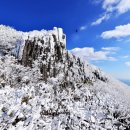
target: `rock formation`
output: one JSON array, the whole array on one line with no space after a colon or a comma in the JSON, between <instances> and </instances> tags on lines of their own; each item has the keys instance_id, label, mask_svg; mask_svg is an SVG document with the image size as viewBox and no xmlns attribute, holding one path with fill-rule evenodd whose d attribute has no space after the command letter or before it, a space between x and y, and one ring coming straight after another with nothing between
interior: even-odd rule
<instances>
[{"instance_id":1,"label":"rock formation","mask_svg":"<svg viewBox=\"0 0 130 130\"><path fill-rule=\"evenodd\" d=\"M39 31L25 32L16 31L15 29L1 25L0 28L0 98L0 129L3 130L69 130L129 130L130 128L130 88L126 85L114 79L110 76L102 71L98 68L88 63L84 63L78 58L71 54L66 48L66 37L61 28L55 28L50 31L43 30Z\"/></svg>"}]
</instances>

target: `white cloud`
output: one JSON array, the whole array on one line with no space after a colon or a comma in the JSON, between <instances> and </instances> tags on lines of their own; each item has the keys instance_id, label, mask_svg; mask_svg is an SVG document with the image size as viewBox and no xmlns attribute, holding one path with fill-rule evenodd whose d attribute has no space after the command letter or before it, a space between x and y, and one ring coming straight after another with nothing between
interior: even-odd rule
<instances>
[{"instance_id":1,"label":"white cloud","mask_svg":"<svg viewBox=\"0 0 130 130\"><path fill-rule=\"evenodd\" d=\"M102 4L102 8L107 12L113 12L114 11L116 6L119 4L120 0L104 0Z\"/></svg>"},{"instance_id":2,"label":"white cloud","mask_svg":"<svg viewBox=\"0 0 130 130\"><path fill-rule=\"evenodd\" d=\"M130 66L130 62L126 62L124 63L128 66Z\"/></svg>"},{"instance_id":3,"label":"white cloud","mask_svg":"<svg viewBox=\"0 0 130 130\"><path fill-rule=\"evenodd\" d=\"M81 26L80 29L82 31L87 29L87 26L85 25L83 26Z\"/></svg>"},{"instance_id":4,"label":"white cloud","mask_svg":"<svg viewBox=\"0 0 130 130\"><path fill-rule=\"evenodd\" d=\"M130 0L120 0L119 4L115 7L115 8L119 14L121 14L125 13L130 10Z\"/></svg>"},{"instance_id":5,"label":"white cloud","mask_svg":"<svg viewBox=\"0 0 130 130\"><path fill-rule=\"evenodd\" d=\"M99 2L102 3L102 8L104 9L104 13L109 16L108 17L107 19L106 17L106 19L102 17L98 19L94 22L91 24L93 25L93 23L96 23L94 25L96 25L100 24L104 21L109 19L111 16L111 14L115 13L116 14L120 15L129 11L130 9L130 0L103 0ZM99 24L96 24L97 22Z\"/></svg>"},{"instance_id":6,"label":"white cloud","mask_svg":"<svg viewBox=\"0 0 130 130\"><path fill-rule=\"evenodd\" d=\"M109 6L113 6L113 4L115 4L119 2L121 0L104 0L103 3L103 8L105 9Z\"/></svg>"},{"instance_id":7,"label":"white cloud","mask_svg":"<svg viewBox=\"0 0 130 130\"><path fill-rule=\"evenodd\" d=\"M121 25L114 28L116 29L112 30L106 31L101 34L101 37L105 39L116 38L118 38L130 36L130 24L125 24L127 25Z\"/></svg>"},{"instance_id":8,"label":"white cloud","mask_svg":"<svg viewBox=\"0 0 130 130\"><path fill-rule=\"evenodd\" d=\"M93 26L101 24L102 22L108 20L110 18L110 14L106 14L104 15L95 21L94 22L93 21L91 25Z\"/></svg>"},{"instance_id":9,"label":"white cloud","mask_svg":"<svg viewBox=\"0 0 130 130\"><path fill-rule=\"evenodd\" d=\"M102 50L109 51L117 51L121 48L117 47L102 47Z\"/></svg>"},{"instance_id":10,"label":"white cloud","mask_svg":"<svg viewBox=\"0 0 130 130\"><path fill-rule=\"evenodd\" d=\"M81 58L81 59L85 61L85 60L90 61L107 60L112 61L116 61L117 59L111 56L109 55L111 55L113 51L103 50L99 51L95 51L94 48L90 47L86 47L82 48L75 48L69 51L76 56Z\"/></svg>"},{"instance_id":11,"label":"white cloud","mask_svg":"<svg viewBox=\"0 0 130 130\"><path fill-rule=\"evenodd\" d=\"M125 13L130 10L130 0L104 0L102 4L102 8L106 10L106 12L114 12L114 11L118 13L118 14L122 14Z\"/></svg>"},{"instance_id":12,"label":"white cloud","mask_svg":"<svg viewBox=\"0 0 130 130\"><path fill-rule=\"evenodd\" d=\"M126 59L130 57L129 55L124 55L126 56L122 56L122 58Z\"/></svg>"}]
</instances>

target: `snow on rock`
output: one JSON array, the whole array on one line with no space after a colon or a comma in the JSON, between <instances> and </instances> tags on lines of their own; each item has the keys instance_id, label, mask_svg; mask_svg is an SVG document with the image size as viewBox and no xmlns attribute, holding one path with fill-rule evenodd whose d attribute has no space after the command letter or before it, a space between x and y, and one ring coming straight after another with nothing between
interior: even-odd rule
<instances>
[{"instance_id":1,"label":"snow on rock","mask_svg":"<svg viewBox=\"0 0 130 130\"><path fill-rule=\"evenodd\" d=\"M21 39L22 33L23 32L17 31L14 29L10 27L4 25L0 25L0 51L1 55L3 55L9 53L11 49L15 48L15 46L18 40Z\"/></svg>"},{"instance_id":2,"label":"snow on rock","mask_svg":"<svg viewBox=\"0 0 130 130\"><path fill-rule=\"evenodd\" d=\"M66 37L62 29L56 27L50 31L43 30L39 31L25 32L19 32L9 27L1 25L0 28L0 41L1 51L7 51L7 47L11 49L2 55L0 55L0 129L3 130L126 130L130 129L130 88L126 85L114 79L110 76L102 71L98 68L88 63L84 63L66 50Z\"/></svg>"}]
</instances>

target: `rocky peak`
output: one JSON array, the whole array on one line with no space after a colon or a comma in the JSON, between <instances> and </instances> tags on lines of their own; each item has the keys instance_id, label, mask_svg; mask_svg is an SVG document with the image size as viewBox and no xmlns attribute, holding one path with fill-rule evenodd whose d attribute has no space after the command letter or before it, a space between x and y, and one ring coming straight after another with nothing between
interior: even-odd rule
<instances>
[{"instance_id":1,"label":"rocky peak","mask_svg":"<svg viewBox=\"0 0 130 130\"><path fill-rule=\"evenodd\" d=\"M33 64L37 63L34 61L38 61L36 66L38 66L40 70L40 71L43 75L45 81L49 75L49 77L55 77L56 73L56 67L55 67L57 63L62 62L66 52L66 36L61 28L59 28L53 27L55 28L51 31L44 31L46 30L38 31L34 31L27 33L24 34L22 40L18 41L15 50L15 55L18 59L21 64L25 66L33 67Z\"/></svg>"},{"instance_id":2,"label":"rocky peak","mask_svg":"<svg viewBox=\"0 0 130 130\"><path fill-rule=\"evenodd\" d=\"M54 77L54 78L58 76L62 72L64 76L63 81L65 84L70 84L70 81L74 81L75 80L79 83L83 82L84 83L91 83L92 81L93 80L98 79L104 82L107 82L107 78L106 77L101 75L97 70L93 72L92 71L92 76L86 74L84 66L84 64L80 59L69 53L66 49L66 36L61 28L58 28L54 27L54 29L50 31L43 30L41 31L34 31L26 33L25 32L22 36L22 39L18 40L17 41L16 48L14 49L15 51L15 55L21 65L27 67L27 66L32 68L35 67L39 68L41 75L42 73L42 78L46 83L48 79L49 78ZM68 75L70 75L73 77L69 77L68 81L67 79ZM75 68L77 68L77 71L75 71Z\"/></svg>"},{"instance_id":3,"label":"rocky peak","mask_svg":"<svg viewBox=\"0 0 130 130\"><path fill-rule=\"evenodd\" d=\"M61 28L56 28L55 26L54 30L50 31L34 31L27 33L24 34L22 39L18 44L17 42L16 49L16 54L19 60L21 60L22 64L26 66L30 66L30 60L33 61L37 59L37 58L42 56L43 60L45 59L48 57L44 58L44 56L43 55L47 53L53 55L59 55L58 59L59 60L61 56L60 55L62 54L66 47L66 37Z\"/></svg>"}]
</instances>

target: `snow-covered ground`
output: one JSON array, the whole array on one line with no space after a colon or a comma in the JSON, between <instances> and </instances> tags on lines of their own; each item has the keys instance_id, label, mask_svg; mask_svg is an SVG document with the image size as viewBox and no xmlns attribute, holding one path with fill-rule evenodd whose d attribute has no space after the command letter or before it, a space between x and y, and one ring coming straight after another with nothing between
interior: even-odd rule
<instances>
[{"instance_id":1,"label":"snow-covered ground","mask_svg":"<svg viewBox=\"0 0 130 130\"><path fill-rule=\"evenodd\" d=\"M126 85L103 72L98 68L88 63L84 63L78 58L74 56L66 50L66 39L63 33L62 29L55 28L51 31L42 30L42 31L23 32L17 31L14 29L1 25L0 28L0 88L0 130L130 130L130 88Z\"/></svg>"}]
</instances>

